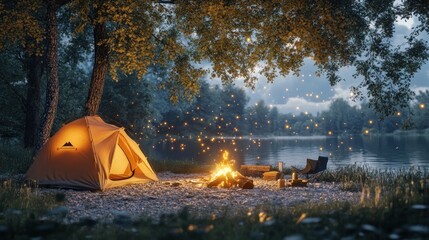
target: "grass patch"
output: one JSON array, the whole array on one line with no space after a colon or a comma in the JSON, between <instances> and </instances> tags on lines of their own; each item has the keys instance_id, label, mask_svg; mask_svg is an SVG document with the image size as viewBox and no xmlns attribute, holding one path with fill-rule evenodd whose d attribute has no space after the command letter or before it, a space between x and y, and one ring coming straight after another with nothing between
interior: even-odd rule
<instances>
[{"instance_id":1,"label":"grass patch","mask_svg":"<svg viewBox=\"0 0 429 240\"><path fill-rule=\"evenodd\" d=\"M0 174L16 174L25 173L30 166L32 162L31 154L32 155L31 150L21 147L20 144L12 144L0 143Z\"/></svg>"},{"instance_id":2,"label":"grass patch","mask_svg":"<svg viewBox=\"0 0 429 240\"><path fill-rule=\"evenodd\" d=\"M23 238L27 238L30 233L36 232L40 233L45 231L47 227L52 227L60 224L54 219L49 220L43 216L54 206L56 197L52 195L42 195L38 193L37 186L29 186L21 181L17 181L10 179L0 181L0 239Z\"/></svg>"}]
</instances>

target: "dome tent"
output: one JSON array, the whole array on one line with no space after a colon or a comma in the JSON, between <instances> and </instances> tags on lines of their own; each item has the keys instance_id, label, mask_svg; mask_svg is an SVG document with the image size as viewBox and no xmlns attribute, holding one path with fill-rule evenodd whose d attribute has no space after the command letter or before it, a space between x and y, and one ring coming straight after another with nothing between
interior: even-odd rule
<instances>
[{"instance_id":1,"label":"dome tent","mask_svg":"<svg viewBox=\"0 0 429 240\"><path fill-rule=\"evenodd\" d=\"M79 189L98 190L104 191L105 189L133 183L145 183L151 181L157 181L158 179L137 143L128 136L123 128L106 123L98 116L86 116L63 126L55 135L50 138L37 155L33 163L26 174L26 179L37 181L39 185Z\"/></svg>"}]
</instances>

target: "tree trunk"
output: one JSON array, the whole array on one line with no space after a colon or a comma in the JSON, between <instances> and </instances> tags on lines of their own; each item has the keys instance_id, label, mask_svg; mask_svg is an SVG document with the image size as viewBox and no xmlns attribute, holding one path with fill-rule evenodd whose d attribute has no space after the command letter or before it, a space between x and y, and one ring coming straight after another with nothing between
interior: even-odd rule
<instances>
[{"instance_id":1,"label":"tree trunk","mask_svg":"<svg viewBox=\"0 0 429 240\"><path fill-rule=\"evenodd\" d=\"M43 58L40 56L32 55L26 57L25 64L25 69L27 69L27 77L28 85L27 89L26 108L25 130L24 139L24 147L27 148L34 147L36 139L37 131L39 124L40 120L40 116L41 88L41 77L42 79L44 65L43 64Z\"/></svg>"},{"instance_id":2,"label":"tree trunk","mask_svg":"<svg viewBox=\"0 0 429 240\"><path fill-rule=\"evenodd\" d=\"M108 67L109 58L108 57L109 53L109 49L107 43L103 42L107 37L107 32L106 27L104 23L96 23L93 30L94 38L94 65L92 75L91 82L85 107L85 114L91 116L97 114L101 101L102 97L105 78ZM97 20L99 12L97 9L103 3L99 0L94 3L98 6L95 10L94 17Z\"/></svg>"},{"instance_id":3,"label":"tree trunk","mask_svg":"<svg viewBox=\"0 0 429 240\"><path fill-rule=\"evenodd\" d=\"M58 65L58 33L56 12L57 6L56 8L55 0L46 0L47 6L47 39L48 43L47 56L47 70L48 76L45 107L43 115L40 126L38 130L37 139L34 150L33 156L35 156L37 153L47 141L49 139L51 131L54 121L57 109L59 94Z\"/></svg>"}]
</instances>

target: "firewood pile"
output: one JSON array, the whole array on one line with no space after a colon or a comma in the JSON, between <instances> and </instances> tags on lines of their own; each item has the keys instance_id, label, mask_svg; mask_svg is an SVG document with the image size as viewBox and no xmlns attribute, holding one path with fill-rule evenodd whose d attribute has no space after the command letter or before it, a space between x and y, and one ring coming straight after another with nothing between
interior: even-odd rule
<instances>
[{"instance_id":1,"label":"firewood pile","mask_svg":"<svg viewBox=\"0 0 429 240\"><path fill-rule=\"evenodd\" d=\"M239 187L243 189L253 189L254 187L253 180L247 178L242 175L238 172L234 171L236 172L230 172L223 174L220 175L211 180L207 185L209 187L219 187L226 188Z\"/></svg>"},{"instance_id":2,"label":"firewood pile","mask_svg":"<svg viewBox=\"0 0 429 240\"><path fill-rule=\"evenodd\" d=\"M226 150L223 155L223 161L219 164L217 166L207 186L210 187L217 187L228 188L239 187L243 189L254 189L254 184L252 180L244 176L237 171L233 170L234 168L234 161L228 161L228 153Z\"/></svg>"}]
</instances>

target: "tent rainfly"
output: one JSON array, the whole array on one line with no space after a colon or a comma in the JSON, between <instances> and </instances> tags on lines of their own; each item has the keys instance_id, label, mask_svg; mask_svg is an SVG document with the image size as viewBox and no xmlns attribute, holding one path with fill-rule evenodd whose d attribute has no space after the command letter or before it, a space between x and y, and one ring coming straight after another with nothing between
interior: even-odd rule
<instances>
[{"instance_id":1,"label":"tent rainfly","mask_svg":"<svg viewBox=\"0 0 429 240\"><path fill-rule=\"evenodd\" d=\"M128 136L123 128L106 123L98 116L87 116L76 120L62 127L55 135L50 138L37 155L33 163L26 174L26 179L38 181L38 185L79 189L98 190L104 191L105 189L134 183L146 183L152 181L158 181L157 177L137 143Z\"/></svg>"}]
</instances>

